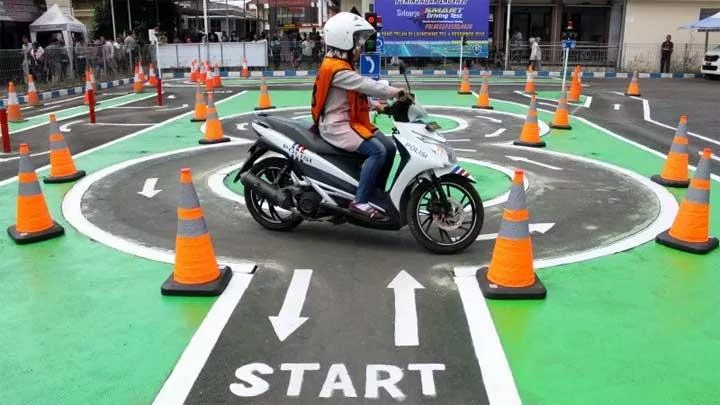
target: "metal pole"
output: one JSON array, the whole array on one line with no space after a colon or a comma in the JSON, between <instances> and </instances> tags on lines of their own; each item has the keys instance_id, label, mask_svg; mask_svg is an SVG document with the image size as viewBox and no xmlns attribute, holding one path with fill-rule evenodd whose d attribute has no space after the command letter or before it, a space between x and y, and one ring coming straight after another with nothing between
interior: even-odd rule
<instances>
[{"instance_id":1,"label":"metal pole","mask_svg":"<svg viewBox=\"0 0 720 405\"><path fill-rule=\"evenodd\" d=\"M511 10L512 0L508 0L506 14L507 14L506 19L506 24L505 47L505 69L508 70L509 68L509 52L510 46L509 48L510 42L510 24Z\"/></svg>"},{"instance_id":2,"label":"metal pole","mask_svg":"<svg viewBox=\"0 0 720 405\"><path fill-rule=\"evenodd\" d=\"M564 56L564 64L562 80L562 85L561 89L565 91L565 84L566 80L568 63L569 55L569 48L565 48L564 51L565 55Z\"/></svg>"},{"instance_id":3,"label":"metal pole","mask_svg":"<svg viewBox=\"0 0 720 405\"><path fill-rule=\"evenodd\" d=\"M130 5L130 0L127 0L128 21L129 25L128 35L132 34L133 27L132 26L131 12ZM129 56L130 66L132 70L133 62L133 51L134 50L130 49L128 50ZM134 45L137 46L137 43Z\"/></svg>"},{"instance_id":4,"label":"metal pole","mask_svg":"<svg viewBox=\"0 0 720 405\"><path fill-rule=\"evenodd\" d=\"M113 38L115 42L117 42L116 29L115 17L114 8L114 1L112 0L110 0L111 12L112 26L113 34Z\"/></svg>"},{"instance_id":5,"label":"metal pole","mask_svg":"<svg viewBox=\"0 0 720 405\"><path fill-rule=\"evenodd\" d=\"M230 28L230 26L229 11L228 0L225 0L226 10L226 29L228 33L228 36L231 31Z\"/></svg>"},{"instance_id":6,"label":"metal pole","mask_svg":"<svg viewBox=\"0 0 720 405\"><path fill-rule=\"evenodd\" d=\"M4 153L11 153L11 146L9 132L8 122L8 118L7 113L5 108L0 108L0 133L2 136L2 145Z\"/></svg>"},{"instance_id":7,"label":"metal pole","mask_svg":"<svg viewBox=\"0 0 720 405\"><path fill-rule=\"evenodd\" d=\"M209 26L208 22L207 5L207 0L203 0L203 4L204 24L205 38L206 56L206 60L209 60Z\"/></svg>"},{"instance_id":8,"label":"metal pole","mask_svg":"<svg viewBox=\"0 0 720 405\"><path fill-rule=\"evenodd\" d=\"M464 37L461 37L460 52L460 64L458 72L458 77L462 76L463 68L463 48Z\"/></svg>"}]
</instances>

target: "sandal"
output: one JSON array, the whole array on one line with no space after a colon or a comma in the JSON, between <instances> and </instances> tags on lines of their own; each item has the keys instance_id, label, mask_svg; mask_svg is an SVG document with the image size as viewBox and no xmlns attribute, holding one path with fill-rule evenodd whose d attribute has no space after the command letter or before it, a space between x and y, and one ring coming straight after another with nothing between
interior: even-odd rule
<instances>
[{"instance_id":1,"label":"sandal","mask_svg":"<svg viewBox=\"0 0 720 405\"><path fill-rule=\"evenodd\" d=\"M349 205L350 211L361 215L372 220L384 220L388 217L381 211L374 208L366 204L367 208L364 209L360 207L360 204L353 202Z\"/></svg>"}]
</instances>

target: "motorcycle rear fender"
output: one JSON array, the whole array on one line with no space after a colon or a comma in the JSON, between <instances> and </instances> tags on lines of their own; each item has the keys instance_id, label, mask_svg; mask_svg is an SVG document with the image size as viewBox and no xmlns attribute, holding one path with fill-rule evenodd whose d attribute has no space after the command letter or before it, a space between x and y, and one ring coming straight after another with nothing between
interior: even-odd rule
<instances>
[{"instance_id":1,"label":"motorcycle rear fender","mask_svg":"<svg viewBox=\"0 0 720 405\"><path fill-rule=\"evenodd\" d=\"M256 161L266 153L270 151L276 152L286 157L288 157L287 153L280 148L270 144L262 138L259 138L251 147L249 150L250 156L244 163L238 172L233 181L234 182L238 182L242 174L250 169L254 165Z\"/></svg>"}]
</instances>

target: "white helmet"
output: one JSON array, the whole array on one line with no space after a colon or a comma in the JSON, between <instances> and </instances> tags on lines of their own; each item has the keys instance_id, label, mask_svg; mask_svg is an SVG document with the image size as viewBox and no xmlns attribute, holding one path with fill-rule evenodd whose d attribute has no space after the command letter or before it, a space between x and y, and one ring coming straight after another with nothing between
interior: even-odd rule
<instances>
[{"instance_id":1,"label":"white helmet","mask_svg":"<svg viewBox=\"0 0 720 405\"><path fill-rule=\"evenodd\" d=\"M375 32L374 28L363 18L355 14L347 12L341 12L327 20L323 28L324 39L327 46L344 51L349 51L356 47L362 47L367 39Z\"/></svg>"}]
</instances>

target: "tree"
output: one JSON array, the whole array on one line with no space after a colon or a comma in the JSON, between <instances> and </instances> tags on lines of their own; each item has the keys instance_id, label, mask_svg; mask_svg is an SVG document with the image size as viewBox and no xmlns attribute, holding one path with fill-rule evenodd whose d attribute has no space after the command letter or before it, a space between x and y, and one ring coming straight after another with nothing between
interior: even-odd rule
<instances>
[{"instance_id":1,"label":"tree","mask_svg":"<svg viewBox=\"0 0 720 405\"><path fill-rule=\"evenodd\" d=\"M159 25L160 31L168 34L168 38L171 38L173 33L177 31L179 16L179 9L173 0L130 0L130 10L132 18L132 30L138 35L138 39L146 42L148 29L153 28ZM103 0L96 5L94 13L94 23L93 30L95 37L104 36L111 39L113 33L110 0ZM116 28L118 38L124 33L129 33L128 20L127 0L114 0L114 5Z\"/></svg>"}]
</instances>

